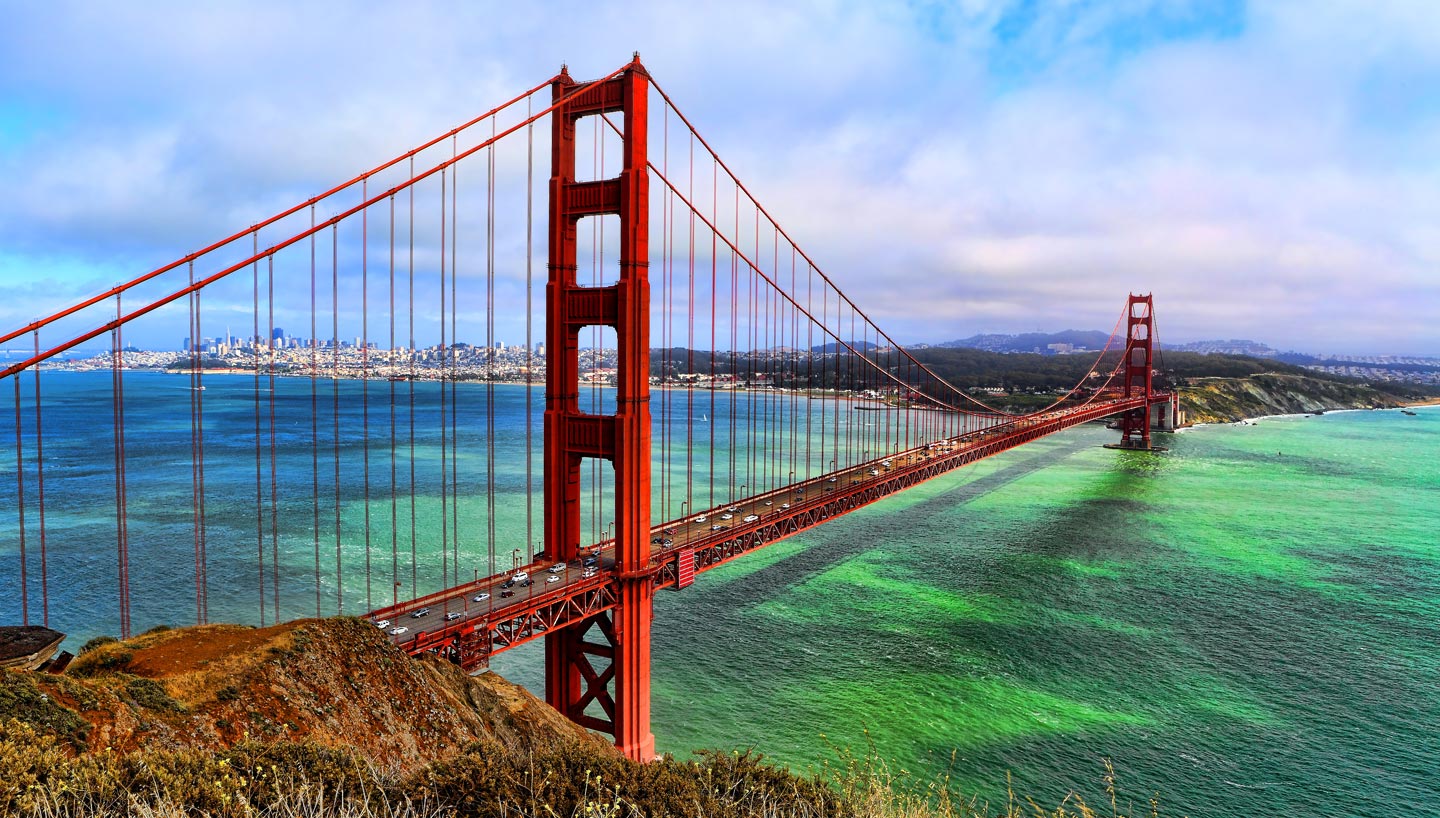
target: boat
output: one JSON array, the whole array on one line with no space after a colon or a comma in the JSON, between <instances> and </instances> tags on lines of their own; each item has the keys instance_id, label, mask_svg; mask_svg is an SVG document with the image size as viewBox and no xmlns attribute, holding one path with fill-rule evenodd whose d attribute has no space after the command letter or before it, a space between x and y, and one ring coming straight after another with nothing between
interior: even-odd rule
<instances>
[{"instance_id":1,"label":"boat","mask_svg":"<svg viewBox=\"0 0 1440 818\"><path fill-rule=\"evenodd\" d=\"M1417 416L1416 412L1405 409L1401 409L1401 413L1405 415L1412 416Z\"/></svg>"}]
</instances>

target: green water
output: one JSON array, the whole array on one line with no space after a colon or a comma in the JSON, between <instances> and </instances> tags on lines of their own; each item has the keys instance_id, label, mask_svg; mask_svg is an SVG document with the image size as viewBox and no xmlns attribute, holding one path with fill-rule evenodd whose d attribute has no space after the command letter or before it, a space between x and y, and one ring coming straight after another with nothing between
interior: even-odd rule
<instances>
[{"instance_id":1,"label":"green water","mask_svg":"<svg viewBox=\"0 0 1440 818\"><path fill-rule=\"evenodd\" d=\"M704 576L693 588L658 598L654 636L654 729L661 751L752 747L800 769L835 761L835 747L875 753L921 782L949 774L952 788L1002 802L1007 771L1017 790L1051 806L1073 789L1099 801L1105 757L1117 768L1121 793L1142 811L1155 791L1166 815L1440 815L1440 484L1440 410L1422 410L1418 418L1387 412L1267 419L1254 426L1197 428L1168 438L1164 456L1100 449L1115 433L1088 426L972 466ZM497 670L536 685L535 656L507 654L496 661Z\"/></svg>"}]
</instances>

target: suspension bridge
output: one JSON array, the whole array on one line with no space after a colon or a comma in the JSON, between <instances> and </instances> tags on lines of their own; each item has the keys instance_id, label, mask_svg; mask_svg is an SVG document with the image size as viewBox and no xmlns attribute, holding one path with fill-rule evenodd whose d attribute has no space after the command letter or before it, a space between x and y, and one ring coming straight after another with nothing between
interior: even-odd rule
<instances>
[{"instance_id":1,"label":"suspension bridge","mask_svg":"<svg viewBox=\"0 0 1440 818\"><path fill-rule=\"evenodd\" d=\"M650 636L654 593L685 588L706 571L951 470L1082 423L1110 418L1124 448L1151 449L1150 428L1173 420L1174 396L1152 382L1155 323L1151 296L1130 295L1087 377L1046 408L1008 415L943 379L875 323L765 209L637 58L612 73L583 83L561 73L425 144L200 250L0 336L12 400L5 581L23 622L112 622L124 637L154 621L146 600L193 591L196 623L218 618L263 625L307 615L364 614L410 655L435 654L476 672L500 651L543 638L547 701L577 723L609 735L628 757L650 759ZM86 610L52 611L52 588L83 585ZM163 334L184 339L179 354L142 351Z\"/></svg>"}]
</instances>

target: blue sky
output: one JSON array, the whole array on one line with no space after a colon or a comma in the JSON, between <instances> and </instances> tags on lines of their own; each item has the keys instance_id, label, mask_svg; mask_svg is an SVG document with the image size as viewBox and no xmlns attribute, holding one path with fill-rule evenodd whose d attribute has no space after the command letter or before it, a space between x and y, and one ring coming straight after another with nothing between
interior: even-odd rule
<instances>
[{"instance_id":1,"label":"blue sky","mask_svg":"<svg viewBox=\"0 0 1440 818\"><path fill-rule=\"evenodd\" d=\"M552 74L563 61L581 78L617 67L634 50L774 214L860 305L903 341L941 341L978 332L1108 328L1128 291L1154 291L1165 339L1249 337L1304 351L1440 354L1440 14L1433 0L1191 2L1187 0L723 3L30 3L0 0L0 169L7 192L0 204L0 323L8 327L182 255L412 146Z\"/></svg>"}]
</instances>

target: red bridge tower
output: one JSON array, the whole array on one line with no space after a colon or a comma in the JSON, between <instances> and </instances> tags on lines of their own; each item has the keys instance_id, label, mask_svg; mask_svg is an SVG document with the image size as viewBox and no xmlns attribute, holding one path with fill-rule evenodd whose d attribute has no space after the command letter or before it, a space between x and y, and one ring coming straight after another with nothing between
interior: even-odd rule
<instances>
[{"instance_id":1,"label":"red bridge tower","mask_svg":"<svg viewBox=\"0 0 1440 818\"><path fill-rule=\"evenodd\" d=\"M584 458L607 458L615 470L615 608L546 637L546 701L580 725L611 734L620 750L633 760L652 760L655 755L650 723L650 636L654 587L648 572L651 483L651 418L649 404L648 174L646 141L648 76L637 56L630 66L615 78L578 84L563 70L552 86L553 100L569 97L552 114L552 176L549 189L549 278L546 295L547 392L544 425L545 552L551 559L569 561L580 559L580 469ZM618 352L616 413L607 417L579 411L578 337L582 327L609 326L616 331ZM613 112L623 114L623 166L619 177L588 182L575 182L576 122L583 117ZM620 216L619 284L584 288L577 284L577 226L580 219L612 214ZM604 715L586 712L594 704Z\"/></svg>"},{"instance_id":2,"label":"red bridge tower","mask_svg":"<svg viewBox=\"0 0 1440 818\"><path fill-rule=\"evenodd\" d=\"M1123 373L1125 398L1142 397L1146 398L1144 407L1126 412L1118 419L1123 438L1115 448L1151 449L1151 400L1153 393L1153 297L1149 294L1143 296L1130 294L1127 308L1127 338Z\"/></svg>"}]
</instances>

